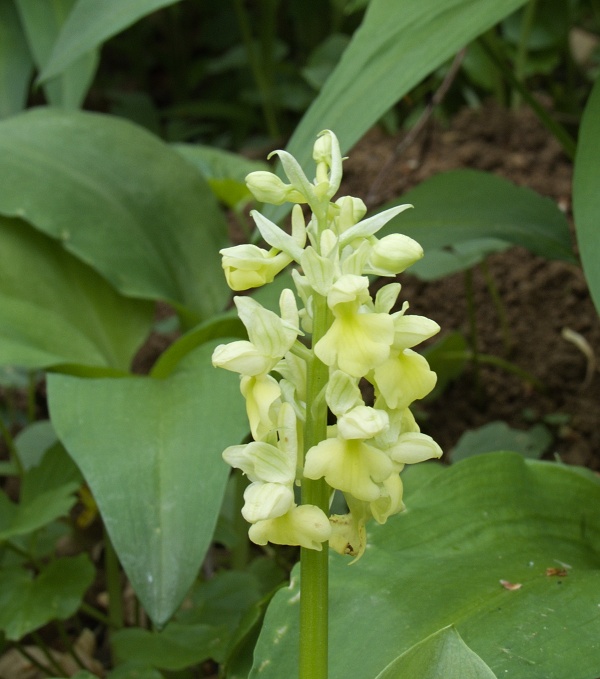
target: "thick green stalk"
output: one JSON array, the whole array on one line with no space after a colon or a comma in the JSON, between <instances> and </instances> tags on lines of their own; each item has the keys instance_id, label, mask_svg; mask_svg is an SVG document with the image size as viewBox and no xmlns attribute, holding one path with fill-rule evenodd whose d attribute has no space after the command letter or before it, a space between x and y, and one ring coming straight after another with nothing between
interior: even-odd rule
<instances>
[{"instance_id":1,"label":"thick green stalk","mask_svg":"<svg viewBox=\"0 0 600 679\"><path fill-rule=\"evenodd\" d=\"M301 574L299 679L327 679L328 671L328 544L324 542L322 552L301 548ZM307 411L304 435L304 445L306 451L327 437L327 406L322 394L328 379L328 368L315 356L308 366L307 401ZM328 515L329 509L329 488L323 479L318 480L302 479L302 503L314 505L320 508ZM327 330L330 323L330 314L325 297L315 294L314 299L313 334L312 342L314 346Z\"/></svg>"}]
</instances>

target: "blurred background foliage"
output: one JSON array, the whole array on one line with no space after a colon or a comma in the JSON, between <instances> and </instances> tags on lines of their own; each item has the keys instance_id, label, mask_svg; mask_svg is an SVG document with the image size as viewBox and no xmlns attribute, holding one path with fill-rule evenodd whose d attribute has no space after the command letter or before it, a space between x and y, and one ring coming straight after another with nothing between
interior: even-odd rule
<instances>
[{"instance_id":1,"label":"blurred background foliage","mask_svg":"<svg viewBox=\"0 0 600 679\"><path fill-rule=\"evenodd\" d=\"M105 42L98 68L85 97L82 107L130 118L170 142L193 142L229 149L244 149L262 157L264 149L285 142L338 62L362 20L368 4L365 0L318 0L203 1L182 0L148 14ZM487 33L485 39L531 92L543 92L558 117L569 127L577 124L587 95L600 67L600 2L596 0L532 0ZM478 39L468 45L458 76L436 115L445 119L466 103L475 107L491 95L504 104L518 106L521 97L508 84ZM412 125L440 85L450 66L450 61L431 74L383 117L382 122L391 132ZM0 0L0 15L17 14L27 35L26 10L29 0ZM33 82L22 106L40 105L51 99L46 90ZM60 0L65 9L74 2ZM38 67L45 65L33 54ZM65 10L58 23L69 13Z\"/></svg>"}]
</instances>

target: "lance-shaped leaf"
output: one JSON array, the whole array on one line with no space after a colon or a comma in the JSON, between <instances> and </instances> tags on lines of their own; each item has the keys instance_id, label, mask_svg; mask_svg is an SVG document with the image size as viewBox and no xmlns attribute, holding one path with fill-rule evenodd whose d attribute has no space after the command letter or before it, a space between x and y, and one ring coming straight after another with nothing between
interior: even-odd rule
<instances>
[{"instance_id":1,"label":"lance-shaped leaf","mask_svg":"<svg viewBox=\"0 0 600 679\"><path fill-rule=\"evenodd\" d=\"M227 206L233 208L243 202L253 201L253 197L245 183L245 178L250 172L259 171L268 171L269 167L265 162L247 159L243 156L217 148L195 144L178 143L171 146L194 165L208 183L216 197Z\"/></svg>"},{"instance_id":2,"label":"lance-shaped leaf","mask_svg":"<svg viewBox=\"0 0 600 679\"><path fill-rule=\"evenodd\" d=\"M209 187L196 170L174 150L140 127L116 117L80 112L63 112L42 107L0 122L0 214L20 217L41 231L60 240L64 247L98 271L125 295L149 299L163 299L175 304L194 321L220 310L229 294L221 269L218 250L226 244L226 224Z\"/></svg>"},{"instance_id":3,"label":"lance-shaped leaf","mask_svg":"<svg viewBox=\"0 0 600 679\"><path fill-rule=\"evenodd\" d=\"M98 47L109 38L124 30L144 16L158 9L173 4L178 0L123 0L103 0L99 3L95 0L78 0L64 25L54 48L50 59L40 77L40 81L45 81L64 71L66 67L92 49Z\"/></svg>"},{"instance_id":4,"label":"lance-shaped leaf","mask_svg":"<svg viewBox=\"0 0 600 679\"><path fill-rule=\"evenodd\" d=\"M526 460L514 453L492 453L468 459L446 468L427 462L404 471L406 512L391 518L384 526L368 525L369 544L361 561L349 567L347 559L332 553L330 557L330 679L372 679L395 658L443 627L453 624L465 642L499 678L590 679L597 676L600 665L600 611L598 595L600 580L600 482L593 475L555 463ZM298 570L293 571L291 587L279 591L270 606L255 653L251 679L273 679L293 674L297 666Z\"/></svg>"},{"instance_id":5,"label":"lance-shaped leaf","mask_svg":"<svg viewBox=\"0 0 600 679\"><path fill-rule=\"evenodd\" d=\"M62 25L77 0L55 0L41 3L36 0L16 0L16 4L32 55L39 70L46 64ZM84 54L76 61L71 63L67 69L59 76L44 84L44 89L48 102L53 105L71 109L78 108L84 99L95 73L98 61L98 51L91 51Z\"/></svg>"},{"instance_id":6,"label":"lance-shaped leaf","mask_svg":"<svg viewBox=\"0 0 600 679\"><path fill-rule=\"evenodd\" d=\"M142 377L91 380L55 374L49 376L48 386L51 417L59 437L81 470L94 496L115 548L133 586L149 614L157 625L163 625L180 603L196 576L210 542L220 507L229 471L220 455L226 446L240 442L248 428L237 376L212 367L210 360L216 342L212 341L187 354L173 373L165 379Z\"/></svg>"},{"instance_id":7,"label":"lance-shaped leaf","mask_svg":"<svg viewBox=\"0 0 600 679\"><path fill-rule=\"evenodd\" d=\"M575 223L584 272L597 310L600 315L600 268L598 264L598 254L600 250L600 230L599 226L600 210L600 78L595 84L586 106L579 134L575 164L573 187L573 204Z\"/></svg>"},{"instance_id":8,"label":"lance-shaped leaf","mask_svg":"<svg viewBox=\"0 0 600 679\"><path fill-rule=\"evenodd\" d=\"M396 203L411 202L416 208L395 217L379 232L380 236L395 232L401 232L417 240L425 250L425 258L419 263L422 269L427 268L427 250L450 246L461 242L492 238L522 246L543 257L575 262L567 219L555 202L525 187L520 187L507 180L489 173L472 170L455 170L436 175L420 184L397 200L383 207L388 208ZM488 241L482 240L481 245L483 253L487 253Z\"/></svg>"},{"instance_id":9,"label":"lance-shaped leaf","mask_svg":"<svg viewBox=\"0 0 600 679\"><path fill-rule=\"evenodd\" d=\"M65 363L128 369L133 356L149 332L153 315L152 303L122 297L95 271L64 250L58 242L37 231L22 220L0 217L0 364L21 366L32 369L45 368Z\"/></svg>"},{"instance_id":10,"label":"lance-shaped leaf","mask_svg":"<svg viewBox=\"0 0 600 679\"><path fill-rule=\"evenodd\" d=\"M400 3L389 0L371 0L362 23L339 62L296 129L286 149L295 157L303 168L310 168L310 156L315 137L323 127L333 130L340 140L342 153L346 153L378 119L422 80L474 39L525 3L525 0L498 0L494 2L483 2L479 0L438 0L434 3L420 0L404 0ZM290 207L286 206L275 207L269 206L264 213L274 221L279 221Z\"/></svg>"},{"instance_id":11,"label":"lance-shaped leaf","mask_svg":"<svg viewBox=\"0 0 600 679\"><path fill-rule=\"evenodd\" d=\"M26 38L21 25L18 14L12 0L0 0L0 118L8 117L22 110L26 103L31 76L33 69L33 61L30 54Z\"/></svg>"}]
</instances>

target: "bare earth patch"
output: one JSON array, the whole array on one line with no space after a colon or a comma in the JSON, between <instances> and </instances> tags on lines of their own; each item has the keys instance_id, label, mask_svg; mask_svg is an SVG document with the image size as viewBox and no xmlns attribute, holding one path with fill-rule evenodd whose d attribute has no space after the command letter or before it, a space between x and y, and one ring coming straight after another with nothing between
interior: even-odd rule
<instances>
[{"instance_id":1,"label":"bare earth patch","mask_svg":"<svg viewBox=\"0 0 600 679\"><path fill-rule=\"evenodd\" d=\"M549 261L516 247L489 257L488 264L505 305L514 342L511 354L505 356L500 323L481 272L475 271L474 284L480 351L505 358L537 377L545 387L537 391L517 377L496 367L481 366L482 393L476 390L473 372L470 368L437 400L425 406L426 418L422 429L436 438L445 451L449 451L464 431L495 420L504 420L513 427L525 429L546 418L556 439L547 456L600 470L600 377L596 369L587 380L588 360L576 346L562 337L564 327L582 335L598 357L600 353L600 323L580 268L557 261ZM396 162L374 196L370 208L397 197L433 174L460 167L490 171L556 200L572 222L571 203L572 164L555 141L530 111L511 112L489 105L480 110L463 110L447 129L433 122ZM469 335L463 272L429 284L404 273L400 278L403 285L402 298L411 300L411 312L434 318L442 327L442 334L457 330ZM351 151L345 165L345 182L341 192L364 197L371 181L391 156L402 135L393 138L375 128Z\"/></svg>"}]
</instances>

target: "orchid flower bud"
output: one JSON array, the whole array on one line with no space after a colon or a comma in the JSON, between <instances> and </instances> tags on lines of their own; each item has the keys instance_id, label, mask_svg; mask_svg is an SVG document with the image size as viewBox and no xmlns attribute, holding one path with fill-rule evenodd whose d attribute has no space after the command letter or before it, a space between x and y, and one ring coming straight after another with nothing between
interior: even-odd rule
<instances>
[{"instance_id":1,"label":"orchid flower bud","mask_svg":"<svg viewBox=\"0 0 600 679\"><path fill-rule=\"evenodd\" d=\"M421 246L411 238L405 235L404 234L391 234L377 241L372 248L370 256L366 267L367 272L383 276L393 276L402 272L423 257L423 250Z\"/></svg>"},{"instance_id":2,"label":"orchid flower bud","mask_svg":"<svg viewBox=\"0 0 600 679\"><path fill-rule=\"evenodd\" d=\"M305 197L290 184L285 184L276 174L266 171L256 171L248 174L245 179L247 187L258 201L275 205L280 205L286 202L305 203L306 201Z\"/></svg>"},{"instance_id":3,"label":"orchid flower bud","mask_svg":"<svg viewBox=\"0 0 600 679\"><path fill-rule=\"evenodd\" d=\"M276 275L282 271L292 260L290 256L275 249L268 251L251 244L244 244L220 250L222 257L222 265L228 285L233 291L241 291L262 286L273 281Z\"/></svg>"}]
</instances>

